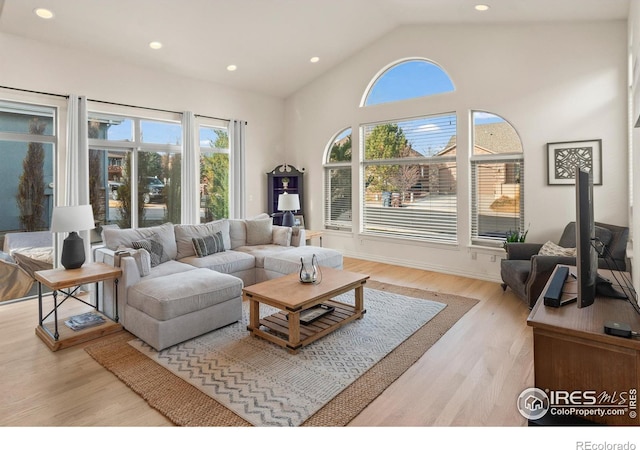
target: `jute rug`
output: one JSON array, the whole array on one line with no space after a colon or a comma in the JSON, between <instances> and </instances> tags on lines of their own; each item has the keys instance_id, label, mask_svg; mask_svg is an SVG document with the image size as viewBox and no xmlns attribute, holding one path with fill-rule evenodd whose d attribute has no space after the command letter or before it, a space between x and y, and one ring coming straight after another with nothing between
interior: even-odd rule
<instances>
[{"instance_id":1,"label":"jute rug","mask_svg":"<svg viewBox=\"0 0 640 450\"><path fill-rule=\"evenodd\" d=\"M344 426L406 370L463 315L476 304L477 300L369 281L366 290L364 319L348 325L303 349L296 355L290 355L283 349L265 341L247 336L245 317L242 322L189 341L161 352L156 352L127 333L87 346L87 352L175 424L187 426L236 426L267 425ZM401 317L388 320L401 322L403 326L389 326L378 321L383 314L389 314L389 301L398 302Z\"/></svg>"}]
</instances>

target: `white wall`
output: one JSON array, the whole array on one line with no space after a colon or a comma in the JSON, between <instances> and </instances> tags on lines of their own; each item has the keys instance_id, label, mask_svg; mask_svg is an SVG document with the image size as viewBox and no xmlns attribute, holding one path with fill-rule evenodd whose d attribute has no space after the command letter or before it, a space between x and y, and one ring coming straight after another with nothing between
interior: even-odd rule
<instances>
[{"instance_id":1,"label":"white wall","mask_svg":"<svg viewBox=\"0 0 640 450\"><path fill-rule=\"evenodd\" d=\"M147 69L89 53L40 43L6 34L0 33L0 85L51 93L84 95L91 99L176 111L192 111L197 114L228 119L240 119L249 122L246 129L247 171L247 216L253 216L266 210L266 173L279 162L284 160L282 131L283 127L284 102L280 99L236 90L215 84L177 76L169 73ZM63 147L58 154L63 159L64 153ZM13 94L9 90L0 94Z\"/></svg>"},{"instance_id":2,"label":"white wall","mask_svg":"<svg viewBox=\"0 0 640 450\"><path fill-rule=\"evenodd\" d=\"M558 239L566 223L575 219L575 189L570 186L548 186L546 175L546 143L551 142L603 139L603 184L594 190L596 220L619 225L627 225L627 158L626 21L607 22L474 26L408 26L397 29L308 85L285 101L286 149L293 156L289 163L306 168L306 220L308 228L321 229L323 222L322 194L323 176L321 166L325 150L335 133L346 127L352 126L354 150L359 147L358 126L363 123L456 110L458 114L459 243L456 247L363 236L355 225L353 233L325 231L324 245L343 250L347 255L487 279L499 280L500 251L469 247L469 200L468 171L469 111L473 109L485 110L501 115L515 127L522 140L525 153L525 223L529 225L528 241L535 242ZM364 91L371 79L384 67L395 61L410 57L432 59L447 71L456 86L456 92L430 98L364 108L358 107ZM358 205L354 206L354 219L358 218Z\"/></svg>"}]
</instances>

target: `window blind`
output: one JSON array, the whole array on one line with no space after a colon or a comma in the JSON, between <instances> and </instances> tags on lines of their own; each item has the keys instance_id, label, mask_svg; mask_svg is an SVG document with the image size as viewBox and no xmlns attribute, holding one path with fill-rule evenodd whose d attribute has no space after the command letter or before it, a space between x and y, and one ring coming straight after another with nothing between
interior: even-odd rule
<instances>
[{"instance_id":1,"label":"window blind","mask_svg":"<svg viewBox=\"0 0 640 450\"><path fill-rule=\"evenodd\" d=\"M369 124L363 127L365 161L363 165L363 232L371 234L421 239L437 242L457 243L457 174L455 141L456 131L456 115L452 113L436 115L385 123Z\"/></svg>"},{"instance_id":2,"label":"window blind","mask_svg":"<svg viewBox=\"0 0 640 450\"><path fill-rule=\"evenodd\" d=\"M352 186L351 165L339 167L325 167L325 191L324 195L325 203L325 228L330 229L351 230L352 226L352 197L351 192Z\"/></svg>"},{"instance_id":3,"label":"window blind","mask_svg":"<svg viewBox=\"0 0 640 450\"><path fill-rule=\"evenodd\" d=\"M524 162L522 156L506 155L497 155L490 158L485 157L472 159L471 166L472 188L472 216L471 231L472 243L488 245L502 245L507 232L524 231Z\"/></svg>"}]
</instances>

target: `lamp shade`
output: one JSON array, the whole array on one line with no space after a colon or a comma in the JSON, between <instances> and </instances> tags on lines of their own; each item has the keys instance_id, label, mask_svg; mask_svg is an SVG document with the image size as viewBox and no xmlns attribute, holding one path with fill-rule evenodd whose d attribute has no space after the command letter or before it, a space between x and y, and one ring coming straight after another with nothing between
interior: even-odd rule
<instances>
[{"instance_id":1,"label":"lamp shade","mask_svg":"<svg viewBox=\"0 0 640 450\"><path fill-rule=\"evenodd\" d=\"M50 232L66 232L90 230L95 228L93 213L91 205L80 205L76 206L67 206L55 207L53 212Z\"/></svg>"},{"instance_id":2,"label":"lamp shade","mask_svg":"<svg viewBox=\"0 0 640 450\"><path fill-rule=\"evenodd\" d=\"M292 194L284 193L279 195L278 202L278 210L283 211L296 211L300 209L300 203L298 194Z\"/></svg>"}]
</instances>

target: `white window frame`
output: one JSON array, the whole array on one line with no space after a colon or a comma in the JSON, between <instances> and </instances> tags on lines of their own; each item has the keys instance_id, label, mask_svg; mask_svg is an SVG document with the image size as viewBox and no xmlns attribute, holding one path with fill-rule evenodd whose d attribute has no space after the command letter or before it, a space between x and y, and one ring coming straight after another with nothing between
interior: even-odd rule
<instances>
[{"instance_id":1,"label":"white window frame","mask_svg":"<svg viewBox=\"0 0 640 450\"><path fill-rule=\"evenodd\" d=\"M471 127L471 142L470 171L469 182L471 195L470 202L470 245L489 247L502 247L508 232L525 233L525 206L524 151L518 152L509 152L480 155L473 154L476 144L474 113L487 113L498 117L506 122L517 135L517 130L505 119L497 114L486 111L471 111L470 117ZM495 230L495 235L482 234L480 220L481 209L485 207L484 202L479 201L478 176L479 167L485 164L497 165L504 164L518 164L519 176L517 185L519 200L518 208L519 214L517 218L509 213L502 213L503 221L513 223L506 229ZM512 195L514 194L510 191L503 194ZM495 213L496 218L502 214ZM520 147L523 148L521 138L520 142ZM512 191L516 188L512 186Z\"/></svg>"},{"instance_id":2,"label":"white window frame","mask_svg":"<svg viewBox=\"0 0 640 450\"><path fill-rule=\"evenodd\" d=\"M117 150L131 153L131 194L132 198L131 215L131 228L139 228L139 222L137 202L138 196L138 166L137 157L139 152L171 153L182 153L184 157L183 144L167 144L147 143L143 142L141 126L141 121L150 121L171 123L181 126L181 114L174 113L156 112L156 116L150 116L140 115L140 111L136 111L129 108L123 109L100 108L101 104L88 110L88 117L128 119L132 121L133 128L132 141L120 141L104 139L88 139L89 148L97 150ZM184 166L182 176L184 180Z\"/></svg>"},{"instance_id":3,"label":"white window frame","mask_svg":"<svg viewBox=\"0 0 640 450\"><path fill-rule=\"evenodd\" d=\"M347 127L336 133L329 143L325 151L323 168L324 176L324 187L323 191L324 203L324 228L329 230L352 231L353 225L353 194L352 190L354 177L352 171L352 164L354 152L353 145L353 128ZM351 220L335 220L331 219L331 192L333 188L331 184L331 174L332 170L348 170L351 177L348 190L349 194L349 200L351 204ZM336 143L339 136L344 135L346 131L350 131L344 137L350 136L352 144L351 151L351 157L348 161L330 162L333 147Z\"/></svg>"}]
</instances>

